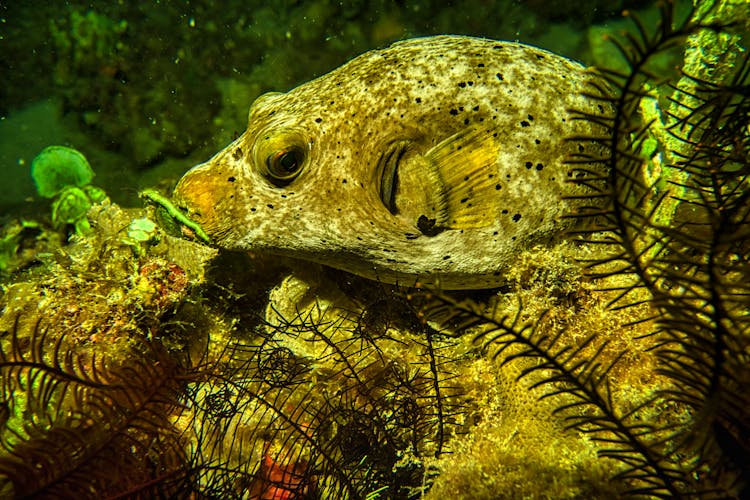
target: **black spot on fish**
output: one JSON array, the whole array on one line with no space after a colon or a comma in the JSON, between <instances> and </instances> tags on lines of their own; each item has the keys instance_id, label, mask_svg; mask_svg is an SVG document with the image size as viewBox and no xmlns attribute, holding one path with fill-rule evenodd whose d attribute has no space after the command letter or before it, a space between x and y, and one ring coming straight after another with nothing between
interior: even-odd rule
<instances>
[{"instance_id":1,"label":"black spot on fish","mask_svg":"<svg viewBox=\"0 0 750 500\"><path fill-rule=\"evenodd\" d=\"M501 189L501 185L500 184L496 184L495 187L496 190L500 190Z\"/></svg>"},{"instance_id":2,"label":"black spot on fish","mask_svg":"<svg viewBox=\"0 0 750 500\"><path fill-rule=\"evenodd\" d=\"M443 257L443 260L447 260L451 258L451 256L449 255L447 255Z\"/></svg>"},{"instance_id":3,"label":"black spot on fish","mask_svg":"<svg viewBox=\"0 0 750 500\"><path fill-rule=\"evenodd\" d=\"M500 212L503 214L508 214L508 210L506 209L504 209Z\"/></svg>"},{"instance_id":4,"label":"black spot on fish","mask_svg":"<svg viewBox=\"0 0 750 500\"><path fill-rule=\"evenodd\" d=\"M417 97L415 100L416 103L421 103L422 101L420 97Z\"/></svg>"},{"instance_id":5,"label":"black spot on fish","mask_svg":"<svg viewBox=\"0 0 750 500\"><path fill-rule=\"evenodd\" d=\"M345 184L347 183L347 179L342 179L342 183Z\"/></svg>"},{"instance_id":6,"label":"black spot on fish","mask_svg":"<svg viewBox=\"0 0 750 500\"><path fill-rule=\"evenodd\" d=\"M237 179L233 176L231 176L227 179L229 183L230 182L235 182L236 180Z\"/></svg>"},{"instance_id":7,"label":"black spot on fish","mask_svg":"<svg viewBox=\"0 0 750 500\"><path fill-rule=\"evenodd\" d=\"M436 218L429 218L424 215L420 215L417 221L417 227L422 234L426 236L434 236L438 234L444 230L436 225Z\"/></svg>"},{"instance_id":8,"label":"black spot on fish","mask_svg":"<svg viewBox=\"0 0 750 500\"><path fill-rule=\"evenodd\" d=\"M479 110L479 106L474 106L472 109L472 111L477 112Z\"/></svg>"},{"instance_id":9,"label":"black spot on fish","mask_svg":"<svg viewBox=\"0 0 750 500\"><path fill-rule=\"evenodd\" d=\"M449 111L450 114L454 116L458 114L458 110L457 110L454 108Z\"/></svg>"},{"instance_id":10,"label":"black spot on fish","mask_svg":"<svg viewBox=\"0 0 750 500\"><path fill-rule=\"evenodd\" d=\"M537 145L541 143L542 142L538 139L535 139L535 144L537 144Z\"/></svg>"},{"instance_id":11,"label":"black spot on fish","mask_svg":"<svg viewBox=\"0 0 750 500\"><path fill-rule=\"evenodd\" d=\"M501 73L497 72L495 76L496 76L499 81L503 81L504 79Z\"/></svg>"},{"instance_id":12,"label":"black spot on fish","mask_svg":"<svg viewBox=\"0 0 750 500\"><path fill-rule=\"evenodd\" d=\"M322 118L320 117L316 118L315 121L316 123L320 123L322 122Z\"/></svg>"},{"instance_id":13,"label":"black spot on fish","mask_svg":"<svg viewBox=\"0 0 750 500\"><path fill-rule=\"evenodd\" d=\"M542 163L538 163L536 166L536 170L539 171L543 170L544 166Z\"/></svg>"},{"instance_id":14,"label":"black spot on fish","mask_svg":"<svg viewBox=\"0 0 750 500\"><path fill-rule=\"evenodd\" d=\"M528 169L532 169L531 168L533 165L534 164L530 161L528 161L525 163L525 167Z\"/></svg>"},{"instance_id":15,"label":"black spot on fish","mask_svg":"<svg viewBox=\"0 0 750 500\"><path fill-rule=\"evenodd\" d=\"M242 156L243 154L242 149L239 147L237 147L233 152L233 157L235 160L239 160Z\"/></svg>"},{"instance_id":16,"label":"black spot on fish","mask_svg":"<svg viewBox=\"0 0 750 500\"><path fill-rule=\"evenodd\" d=\"M467 125L471 122L470 121L468 118L464 120L464 124Z\"/></svg>"},{"instance_id":17,"label":"black spot on fish","mask_svg":"<svg viewBox=\"0 0 750 500\"><path fill-rule=\"evenodd\" d=\"M477 67L483 67L486 66L482 63L478 63Z\"/></svg>"},{"instance_id":18,"label":"black spot on fish","mask_svg":"<svg viewBox=\"0 0 750 500\"><path fill-rule=\"evenodd\" d=\"M467 82L469 86L473 86L474 82L473 81L469 81Z\"/></svg>"},{"instance_id":19,"label":"black spot on fish","mask_svg":"<svg viewBox=\"0 0 750 500\"><path fill-rule=\"evenodd\" d=\"M534 119L532 115L528 114L527 116L529 121L533 121Z\"/></svg>"},{"instance_id":20,"label":"black spot on fish","mask_svg":"<svg viewBox=\"0 0 750 500\"><path fill-rule=\"evenodd\" d=\"M251 212L255 212L257 209L254 207L252 207L250 208Z\"/></svg>"},{"instance_id":21,"label":"black spot on fish","mask_svg":"<svg viewBox=\"0 0 750 500\"><path fill-rule=\"evenodd\" d=\"M466 87L466 83L464 82L459 82L458 85L460 88L464 88Z\"/></svg>"},{"instance_id":22,"label":"black spot on fish","mask_svg":"<svg viewBox=\"0 0 750 500\"><path fill-rule=\"evenodd\" d=\"M513 221L516 222L518 222L521 218L521 214L516 213L513 217Z\"/></svg>"},{"instance_id":23,"label":"black spot on fish","mask_svg":"<svg viewBox=\"0 0 750 500\"><path fill-rule=\"evenodd\" d=\"M524 120L520 122L520 123L522 127L526 127L530 126L530 123L528 121Z\"/></svg>"},{"instance_id":24,"label":"black spot on fish","mask_svg":"<svg viewBox=\"0 0 750 500\"><path fill-rule=\"evenodd\" d=\"M407 240L413 240L418 238L419 236L418 234L412 233L405 233L405 236Z\"/></svg>"},{"instance_id":25,"label":"black spot on fish","mask_svg":"<svg viewBox=\"0 0 750 500\"><path fill-rule=\"evenodd\" d=\"M267 204L267 207L271 209L275 208L274 207L273 204Z\"/></svg>"}]
</instances>

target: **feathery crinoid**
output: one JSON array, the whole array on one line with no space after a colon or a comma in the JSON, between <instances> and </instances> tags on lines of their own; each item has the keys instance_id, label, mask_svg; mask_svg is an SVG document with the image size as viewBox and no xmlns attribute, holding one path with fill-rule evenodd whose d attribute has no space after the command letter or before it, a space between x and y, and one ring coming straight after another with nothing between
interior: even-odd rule
<instances>
[{"instance_id":1,"label":"feathery crinoid","mask_svg":"<svg viewBox=\"0 0 750 500\"><path fill-rule=\"evenodd\" d=\"M418 498L429 483L429 460L449 451L448 441L456 432L458 415L462 411L460 390L449 383L451 358L441 352L449 342L438 333L420 324L404 303L387 298L373 302L355 313L314 304L287 317L283 311L270 309L263 334L233 341L219 376L193 387L189 405L200 416L195 431L200 434L201 486L209 496L235 496L243 492L253 498L364 498L368 496L395 498ZM405 327L417 328L408 339L393 327Z\"/></svg>"},{"instance_id":2,"label":"feathery crinoid","mask_svg":"<svg viewBox=\"0 0 750 500\"><path fill-rule=\"evenodd\" d=\"M173 265L162 259L156 273L153 258L141 266L116 267L125 277L119 280L93 273L83 277L58 268L56 279L15 285L3 298L0 337L0 497L259 498L418 498L428 489L435 473L431 462L450 452L462 422L467 398L453 380L461 356L451 340L419 321L410 305L392 290L357 285L358 298L314 299L297 303L284 282L265 299L265 292L238 294L201 290L202 302L176 293L165 308L163 297L185 282L172 280ZM133 258L127 247L123 260Z\"/></svg>"},{"instance_id":3,"label":"feathery crinoid","mask_svg":"<svg viewBox=\"0 0 750 500\"><path fill-rule=\"evenodd\" d=\"M697 491L717 490L729 494L740 490L748 479L750 450L750 400L741 388L750 382L748 315L750 311L750 270L747 257L750 246L750 186L748 182L750 133L748 59L729 39L738 37L713 9L692 11L685 22L674 24L672 5L663 5L661 26L651 38L635 19L640 35L618 45L631 68L626 74L601 70L617 90L614 99L593 91L591 97L611 103L617 111L609 123L610 137L595 141L608 149L604 158L578 158L606 163L610 169L607 188L601 190L607 201L604 211L579 214L584 217L595 217L603 223L583 239L602 243L602 235L613 251L608 258L590 262L594 274L633 278L620 287L615 307L628 307L638 289L646 290L656 319L655 342L660 362L658 370L672 379L673 387L660 393L662 398L688 406L694 418L674 436L669 458L681 460L684 471L698 477ZM685 69L677 82L663 81L647 70L652 58L685 39ZM736 49L720 56L713 40L722 35L725 45ZM689 65L691 58L701 60L699 65Z\"/></svg>"},{"instance_id":4,"label":"feathery crinoid","mask_svg":"<svg viewBox=\"0 0 750 500\"><path fill-rule=\"evenodd\" d=\"M125 495L136 498L179 495L188 482L190 472L180 432L170 420L180 409L178 398L182 384L182 369L152 343L135 341L125 364L88 352L71 350L65 335L52 335L45 318L28 322L18 315L11 330L3 332L0 354L0 387L5 413L0 439L0 485L3 497L67 498L112 497Z\"/></svg>"},{"instance_id":5,"label":"feathery crinoid","mask_svg":"<svg viewBox=\"0 0 750 500\"><path fill-rule=\"evenodd\" d=\"M633 340L655 356L655 371L664 381L643 387L641 400L622 400L619 375L634 352L612 348L619 332L573 337L546 315L529 319L520 306L511 314L486 311L471 301L457 301L439 293L426 312L492 346L501 366L518 365L518 379L529 383L529 390L542 390L541 399L554 402L553 414L594 443L599 457L616 461L610 472L621 486L620 493L648 497L716 496L731 497L747 495L750 476L750 401L744 389L750 382L750 264L750 188L748 184L750 132L748 57L739 56L722 79L686 72L673 78L658 73L653 61L668 52L701 50L700 36L730 33L731 25L720 20L711 9L696 10L677 21L672 3L661 4L661 22L652 34L635 18L636 32L614 42L627 63L625 71L597 69L610 86L591 85L586 97L601 103L601 114L577 113L577 119L592 121L604 127L601 137L570 137L583 146L570 160L572 182L584 177L592 190L588 206L568 216L581 219L583 228L573 234L581 244L597 249L590 260L583 260L588 275L608 299L608 309L647 329L649 335ZM593 170L610 172L605 177Z\"/></svg>"}]
</instances>

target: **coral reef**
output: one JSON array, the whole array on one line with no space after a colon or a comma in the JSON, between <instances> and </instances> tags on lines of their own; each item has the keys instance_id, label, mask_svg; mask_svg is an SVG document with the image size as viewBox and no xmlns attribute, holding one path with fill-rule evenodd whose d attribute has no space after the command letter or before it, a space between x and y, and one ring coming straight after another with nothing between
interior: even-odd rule
<instances>
[{"instance_id":1,"label":"coral reef","mask_svg":"<svg viewBox=\"0 0 750 500\"><path fill-rule=\"evenodd\" d=\"M423 488L424 458L439 456L463 422L464 390L449 384L452 364L459 361L445 350L454 343L420 322L408 304L376 287L357 299L350 294L344 310L343 293L325 299L336 288L330 281L316 294L301 279L287 278L272 291L266 314L258 317L259 297L246 299L214 282L199 296L205 264L216 251L157 232L133 239L133 229L144 231L143 211L123 211L105 201L88 211L95 233L55 252L57 261L40 277L29 276L8 286L2 299L3 312L0 374L7 411L1 442L6 452L0 456L1 490L7 495L68 496L94 490L99 494L176 495L189 490L209 496L269 498L274 491L301 496L317 492L325 497L361 497L381 489L409 497ZM396 325L410 324L415 332L406 339ZM244 309L247 318L226 308Z\"/></svg>"},{"instance_id":2,"label":"coral reef","mask_svg":"<svg viewBox=\"0 0 750 500\"><path fill-rule=\"evenodd\" d=\"M676 19L667 4L655 32L636 22L635 33L617 41L627 62L620 71L599 70L617 92L591 87L589 98L615 108L614 116L580 112L578 118L603 124L607 135L575 138L602 146L604 155L571 157L571 170L593 161L606 166L610 174L591 179L598 201L572 215L594 226L568 241L529 249L518 256L499 290L447 294L432 290L405 290L372 282L320 266L257 255L223 254L177 235L196 234L157 191L146 192L147 208L123 209L105 199L87 209L90 233L68 235L44 222L15 221L4 226L0 338L0 496L70 497L347 498L478 498L747 497L750 478L749 358L750 262L748 57L723 60L717 73L676 75L667 86L650 63L668 49L695 50L692 37L737 34L714 10Z\"/></svg>"}]
</instances>

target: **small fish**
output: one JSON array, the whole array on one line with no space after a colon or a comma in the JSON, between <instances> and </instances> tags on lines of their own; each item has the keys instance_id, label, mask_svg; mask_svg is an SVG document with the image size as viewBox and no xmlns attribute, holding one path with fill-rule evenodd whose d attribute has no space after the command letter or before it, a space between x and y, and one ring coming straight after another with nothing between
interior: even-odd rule
<instances>
[{"instance_id":1,"label":"small fish","mask_svg":"<svg viewBox=\"0 0 750 500\"><path fill-rule=\"evenodd\" d=\"M565 216L583 202L563 197L592 194L584 179L573 179L565 158L591 148L591 141L576 142L568 137L602 135L597 123L573 119L571 108L601 115L601 104L581 95L593 75L574 61L528 45L462 36L434 36L407 40L363 54L331 72L286 93L266 93L250 106L248 127L243 135L207 162L193 168L180 181L175 191L176 202L203 228L214 243L227 249L270 252L318 262L375 280L400 284L435 283L446 289L479 289L502 284L502 273L524 247L558 238L575 222ZM593 173L603 167L591 165Z\"/></svg>"}]
</instances>

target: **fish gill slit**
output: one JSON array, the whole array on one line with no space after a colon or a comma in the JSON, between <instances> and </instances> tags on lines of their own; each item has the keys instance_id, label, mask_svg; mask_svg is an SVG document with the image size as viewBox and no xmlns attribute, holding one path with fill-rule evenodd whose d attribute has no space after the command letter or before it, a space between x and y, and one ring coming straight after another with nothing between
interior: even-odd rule
<instances>
[{"instance_id":1,"label":"fish gill slit","mask_svg":"<svg viewBox=\"0 0 750 500\"><path fill-rule=\"evenodd\" d=\"M381 200L384 205L392 215L397 215L398 209L396 202L396 196L398 188L398 166L407 149L406 141L397 141L390 144L380 161L380 171L382 172L380 182L380 196Z\"/></svg>"}]
</instances>

